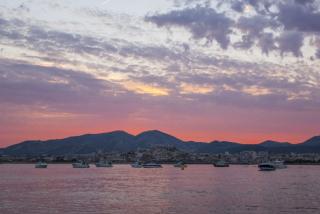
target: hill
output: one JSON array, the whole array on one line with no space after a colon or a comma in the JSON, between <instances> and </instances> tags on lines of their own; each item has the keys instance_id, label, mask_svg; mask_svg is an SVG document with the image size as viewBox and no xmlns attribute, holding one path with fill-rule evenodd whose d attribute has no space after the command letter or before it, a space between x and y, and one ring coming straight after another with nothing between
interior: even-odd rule
<instances>
[{"instance_id":1,"label":"hill","mask_svg":"<svg viewBox=\"0 0 320 214\"><path fill-rule=\"evenodd\" d=\"M149 148L158 146L173 147L187 152L202 153L225 153L223 152L235 153L243 151L266 151L274 153L284 153L293 152L297 153L316 152L320 152L320 136L315 136L300 144L291 144L287 142L265 141L259 144L240 144L235 142L221 141L213 141L209 143L189 141L184 141L166 133L156 130L149 130L141 133L135 136L123 131L115 131L107 133L93 134L88 134L60 139L42 141L38 140L30 141L25 141L0 150L0 154L21 156L22 155L57 155L80 154L88 154L98 152L124 152L135 151L140 148Z\"/></svg>"},{"instance_id":2,"label":"hill","mask_svg":"<svg viewBox=\"0 0 320 214\"><path fill-rule=\"evenodd\" d=\"M309 146L320 146L320 136L315 136L311 138L302 143L302 145Z\"/></svg>"},{"instance_id":3,"label":"hill","mask_svg":"<svg viewBox=\"0 0 320 214\"><path fill-rule=\"evenodd\" d=\"M265 141L259 144L259 145L269 148L279 147L290 146L291 144L287 142L279 142L270 140L266 140L268 141Z\"/></svg>"}]
</instances>

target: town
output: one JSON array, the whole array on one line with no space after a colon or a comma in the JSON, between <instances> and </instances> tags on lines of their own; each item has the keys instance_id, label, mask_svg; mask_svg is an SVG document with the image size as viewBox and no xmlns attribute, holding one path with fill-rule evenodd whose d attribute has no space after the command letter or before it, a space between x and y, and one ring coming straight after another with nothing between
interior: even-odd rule
<instances>
[{"instance_id":1,"label":"town","mask_svg":"<svg viewBox=\"0 0 320 214\"><path fill-rule=\"evenodd\" d=\"M215 154L209 153L192 153L180 150L174 147L162 146L157 146L147 149L139 149L135 151L123 153L117 152L113 152L109 153L99 152L87 154L77 154L55 155L44 154L42 155L22 155L16 156L4 155L0 155L0 163L33 163L39 160L43 160L49 163L70 163L79 160L83 160L89 162L95 162L102 159L121 164L130 163L137 161L146 162L153 161L159 163L175 163L179 161L182 161L189 164L211 164L216 162L222 160L231 164L257 164L269 161L277 160L281 160L288 164L320 164L320 153L271 153L264 151L257 152L255 151L242 151L238 153L231 153L227 152Z\"/></svg>"}]
</instances>

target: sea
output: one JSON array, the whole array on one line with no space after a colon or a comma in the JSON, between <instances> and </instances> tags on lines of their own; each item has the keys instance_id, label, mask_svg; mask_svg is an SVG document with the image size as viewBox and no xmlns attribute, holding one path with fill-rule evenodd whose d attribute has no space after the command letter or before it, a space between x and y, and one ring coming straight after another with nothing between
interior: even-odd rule
<instances>
[{"instance_id":1,"label":"sea","mask_svg":"<svg viewBox=\"0 0 320 214\"><path fill-rule=\"evenodd\" d=\"M278 214L288 213L311 214L320 213L320 166L290 166L286 169L280 169L268 172L260 171L256 165L234 165L224 168L216 168L212 165L190 165L184 170L168 165L155 169L133 168L129 165L115 165L111 168L97 168L93 165L88 169L75 169L69 164L49 164L47 169L35 169L33 164L0 164L0 214L119 214L179 214L204 214L208 213L221 214Z\"/></svg>"}]
</instances>

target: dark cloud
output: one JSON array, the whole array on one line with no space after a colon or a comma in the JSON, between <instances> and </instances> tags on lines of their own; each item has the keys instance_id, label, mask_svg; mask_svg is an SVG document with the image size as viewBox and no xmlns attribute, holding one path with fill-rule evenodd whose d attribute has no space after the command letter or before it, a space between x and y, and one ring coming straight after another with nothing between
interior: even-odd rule
<instances>
[{"instance_id":1,"label":"dark cloud","mask_svg":"<svg viewBox=\"0 0 320 214\"><path fill-rule=\"evenodd\" d=\"M248 49L252 47L257 39L259 39L259 45L264 45L262 41L261 43L261 37L265 37L262 40L263 40L268 39L268 43L272 41L270 36L267 37L265 36L270 34L265 34L263 33L266 28L275 28L277 24L272 20L265 17L261 15L254 15L256 16L248 17L240 17L237 23L237 28L244 34L242 37L242 41L235 43L235 47L246 49ZM269 51L266 51L266 47L264 46L262 52L266 53ZM271 48L273 44L269 44Z\"/></svg>"},{"instance_id":2,"label":"dark cloud","mask_svg":"<svg viewBox=\"0 0 320 214\"><path fill-rule=\"evenodd\" d=\"M188 8L181 10L175 10L170 12L166 14L158 14L145 17L146 21L154 23L160 27L165 26L176 26L185 28L190 31L195 39L199 39L206 38L210 42L215 39L223 49L227 48L230 42L229 34L231 33L231 28L233 21L224 14L217 12L214 8L199 6L197 6L193 8Z\"/></svg>"},{"instance_id":3,"label":"dark cloud","mask_svg":"<svg viewBox=\"0 0 320 214\"><path fill-rule=\"evenodd\" d=\"M274 28L276 25L276 23L268 18L264 16L260 15L254 15L256 16L248 17L240 17L238 21L237 26L240 30L246 33L251 37L256 37L260 36L261 32L263 32L264 29L268 27Z\"/></svg>"},{"instance_id":4,"label":"dark cloud","mask_svg":"<svg viewBox=\"0 0 320 214\"><path fill-rule=\"evenodd\" d=\"M275 40L273 34L271 33L264 33L260 35L258 44L261 49L262 53L266 53L264 54L268 55L270 51L276 50L277 48L275 44Z\"/></svg>"},{"instance_id":5,"label":"dark cloud","mask_svg":"<svg viewBox=\"0 0 320 214\"><path fill-rule=\"evenodd\" d=\"M297 4L301 4L305 5L306 4L310 4L314 2L316 0L295 0L293 1Z\"/></svg>"},{"instance_id":6,"label":"dark cloud","mask_svg":"<svg viewBox=\"0 0 320 214\"><path fill-rule=\"evenodd\" d=\"M277 17L280 23L282 23L285 29L288 30L293 30L305 32L320 32L320 15L319 8L304 4L302 2L306 2L301 0L300 4L287 3L279 4L279 12Z\"/></svg>"},{"instance_id":7,"label":"dark cloud","mask_svg":"<svg viewBox=\"0 0 320 214\"><path fill-rule=\"evenodd\" d=\"M187 4L187 8L178 10L174 10L164 14L156 14L145 17L145 20L156 24L160 27L165 26L169 27L174 26L182 27L190 31L195 39L207 39L208 41L215 40L219 43L222 48L227 49L230 44L230 36L240 31L239 40L233 40L232 47L248 50L255 47L261 48L262 53L269 55L270 51L279 51L282 55L286 52L290 52L297 57L301 57L303 54L301 50L304 38L310 36L319 36L320 28L320 6L319 2L312 0L266 0L262 1L252 0L230 0L228 1L220 1L216 2L215 7L208 3L201 6L196 6L190 7L194 1L189 2L181 1ZM249 6L255 11L255 15L250 15L244 14L244 9ZM233 16L228 7L235 11L232 13L238 12L239 16ZM281 36L278 36L280 32Z\"/></svg>"},{"instance_id":8,"label":"dark cloud","mask_svg":"<svg viewBox=\"0 0 320 214\"><path fill-rule=\"evenodd\" d=\"M45 67L27 64L26 63L13 61L1 60L0 75L0 96L2 102L10 102L18 104L30 104L42 103L49 104L53 106L58 106L64 103L73 104L92 100L100 96L107 91L112 95L112 89L114 86L110 83L96 79L92 76L86 73L69 70L60 69L52 67Z\"/></svg>"},{"instance_id":9,"label":"dark cloud","mask_svg":"<svg viewBox=\"0 0 320 214\"><path fill-rule=\"evenodd\" d=\"M125 103L131 103L130 108L134 109L139 100L137 96L125 90L117 84L112 83L105 80L100 80L89 74L78 71L68 70L51 67L46 67L28 64L24 62L0 60L0 96L1 104L7 104L10 106L26 106L38 108L42 106L48 106L52 111L67 112L79 114L109 114L116 115L127 114L131 111ZM117 96L118 92L122 96ZM119 109L119 105L124 106Z\"/></svg>"},{"instance_id":10,"label":"dark cloud","mask_svg":"<svg viewBox=\"0 0 320 214\"><path fill-rule=\"evenodd\" d=\"M320 48L318 48L316 52L316 56L319 60L320 58Z\"/></svg>"},{"instance_id":11,"label":"dark cloud","mask_svg":"<svg viewBox=\"0 0 320 214\"><path fill-rule=\"evenodd\" d=\"M243 3L245 2L239 1L235 1L231 3L231 8L237 12L239 12L239 13L244 11L245 4Z\"/></svg>"},{"instance_id":12,"label":"dark cloud","mask_svg":"<svg viewBox=\"0 0 320 214\"><path fill-rule=\"evenodd\" d=\"M303 35L301 32L293 31L286 31L282 33L278 39L279 47L280 51L282 55L287 52L292 54L297 57L302 57L301 47L302 47L304 39Z\"/></svg>"}]
</instances>

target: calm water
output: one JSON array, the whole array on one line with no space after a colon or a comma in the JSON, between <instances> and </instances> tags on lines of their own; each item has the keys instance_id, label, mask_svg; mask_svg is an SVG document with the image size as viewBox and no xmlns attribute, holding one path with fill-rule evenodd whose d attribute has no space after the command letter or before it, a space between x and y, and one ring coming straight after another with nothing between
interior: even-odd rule
<instances>
[{"instance_id":1,"label":"calm water","mask_svg":"<svg viewBox=\"0 0 320 214\"><path fill-rule=\"evenodd\" d=\"M116 165L112 168L96 168L92 166L90 169L74 169L69 165L49 165L48 169L35 169L33 165L6 165L0 165L0 213L6 214L21 213L31 214L43 213L47 214L56 213L76 214L83 213L102 213L141 213L145 214L162 213L215 213L219 214L232 213L256 213L260 214L269 213L320 213L320 166L289 166L289 168L272 172L258 172L256 166L232 166L228 168L215 168L210 165L189 165L187 169L183 171L167 164L161 169L135 169L127 165Z\"/></svg>"}]
</instances>

